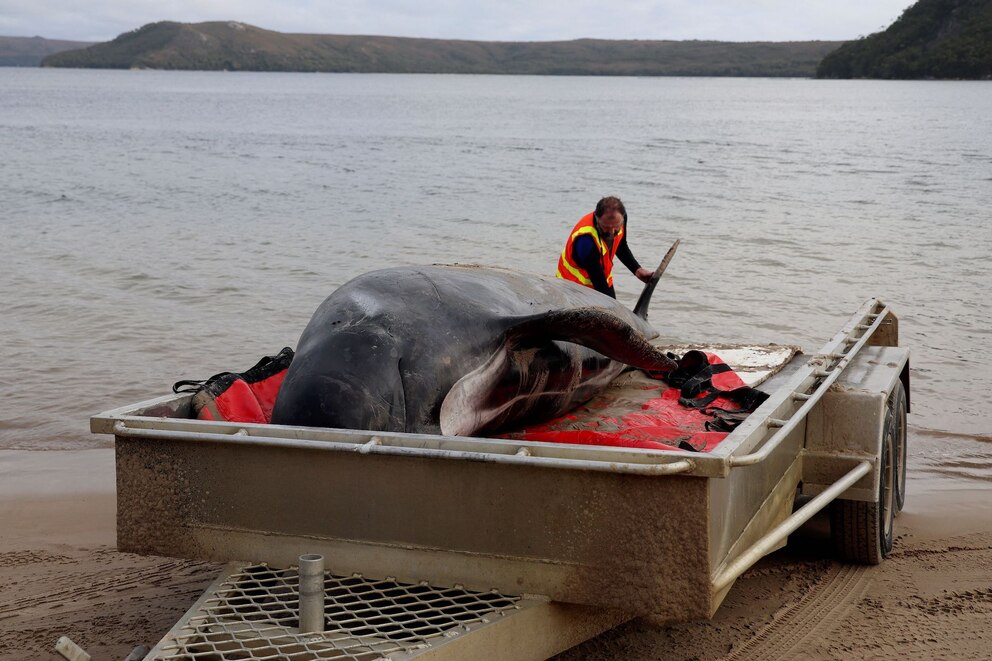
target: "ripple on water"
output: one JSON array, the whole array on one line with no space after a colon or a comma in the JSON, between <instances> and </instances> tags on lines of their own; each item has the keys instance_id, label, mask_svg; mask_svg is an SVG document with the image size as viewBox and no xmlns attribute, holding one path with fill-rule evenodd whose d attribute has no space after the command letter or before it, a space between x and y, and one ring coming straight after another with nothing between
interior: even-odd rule
<instances>
[{"instance_id":1,"label":"ripple on water","mask_svg":"<svg viewBox=\"0 0 992 661\"><path fill-rule=\"evenodd\" d=\"M992 455L989 451L992 440L992 434L971 434L951 433L935 430L910 427L911 434L909 447L910 453L909 467L921 478L935 480L940 484L942 481L992 483Z\"/></svg>"}]
</instances>

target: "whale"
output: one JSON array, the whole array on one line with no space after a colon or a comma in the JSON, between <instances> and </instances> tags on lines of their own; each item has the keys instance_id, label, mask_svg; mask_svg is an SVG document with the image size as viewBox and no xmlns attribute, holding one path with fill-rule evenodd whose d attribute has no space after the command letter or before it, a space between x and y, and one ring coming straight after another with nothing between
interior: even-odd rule
<instances>
[{"instance_id":1,"label":"whale","mask_svg":"<svg viewBox=\"0 0 992 661\"><path fill-rule=\"evenodd\" d=\"M647 308L658 277L648 282L633 311L609 296L572 282L494 267L466 265L433 265L388 268L359 275L332 292L318 307L303 331L273 408L272 424L464 436L490 435L558 417L594 396L624 370L633 367L658 372L671 371L676 363L649 341L659 334L647 321Z\"/></svg>"}]
</instances>

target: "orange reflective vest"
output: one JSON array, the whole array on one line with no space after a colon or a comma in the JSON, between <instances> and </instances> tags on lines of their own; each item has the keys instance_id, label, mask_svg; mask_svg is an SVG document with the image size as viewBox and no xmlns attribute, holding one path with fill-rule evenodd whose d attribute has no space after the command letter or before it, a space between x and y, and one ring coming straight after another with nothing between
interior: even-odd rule
<instances>
[{"instance_id":1,"label":"orange reflective vest","mask_svg":"<svg viewBox=\"0 0 992 661\"><path fill-rule=\"evenodd\" d=\"M575 226L571 232L565 246L560 255L556 277L578 283L590 287L594 287L587 271L579 266L573 259L572 252L574 241L579 237L586 234L591 235L600 253L604 273L608 286L613 286L612 268L614 255L624 236L625 226L620 229L610 245L601 240L593 222L594 214L591 212L582 218Z\"/></svg>"}]
</instances>

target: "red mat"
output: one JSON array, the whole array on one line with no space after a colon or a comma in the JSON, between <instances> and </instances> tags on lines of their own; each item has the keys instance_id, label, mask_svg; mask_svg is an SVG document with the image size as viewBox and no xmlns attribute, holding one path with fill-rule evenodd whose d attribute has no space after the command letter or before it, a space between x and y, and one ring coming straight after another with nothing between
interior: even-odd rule
<instances>
[{"instance_id":1,"label":"red mat","mask_svg":"<svg viewBox=\"0 0 992 661\"><path fill-rule=\"evenodd\" d=\"M708 429L715 420L714 410L737 412L744 410L739 402L719 395L703 409L692 408L680 402L682 391L659 380L656 384L642 387L644 400L640 407L618 416L607 415L603 409L618 407L606 397L595 398L576 411L547 422L527 427L518 431L500 435L501 438L548 442L668 450L687 449L703 452L710 452L728 435L728 431L712 431ZM709 380L709 393L714 391L728 392L747 387L736 373L729 369L712 375ZM716 354L705 353L708 364L723 366L723 362ZM697 394L696 400L705 397L708 393L704 392Z\"/></svg>"}]
</instances>

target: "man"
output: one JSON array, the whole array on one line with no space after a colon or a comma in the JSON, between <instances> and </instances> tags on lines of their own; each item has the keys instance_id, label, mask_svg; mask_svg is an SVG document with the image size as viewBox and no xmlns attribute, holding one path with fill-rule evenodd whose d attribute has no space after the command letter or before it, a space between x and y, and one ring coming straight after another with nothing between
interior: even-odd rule
<instances>
[{"instance_id":1,"label":"man","mask_svg":"<svg viewBox=\"0 0 992 661\"><path fill-rule=\"evenodd\" d=\"M627 215L622 201L618 197L609 196L601 199L597 204L595 210L580 219L571 232L559 260L556 277L575 282L592 288L616 299L612 276L613 260L616 256L636 277L645 282L649 281L653 274L652 270L640 266L628 246L626 239L626 229Z\"/></svg>"}]
</instances>

